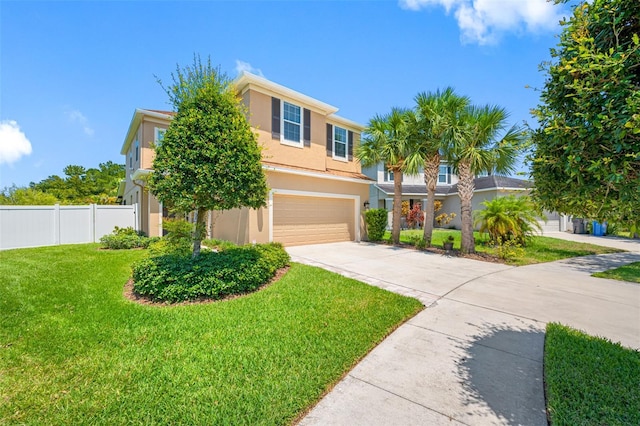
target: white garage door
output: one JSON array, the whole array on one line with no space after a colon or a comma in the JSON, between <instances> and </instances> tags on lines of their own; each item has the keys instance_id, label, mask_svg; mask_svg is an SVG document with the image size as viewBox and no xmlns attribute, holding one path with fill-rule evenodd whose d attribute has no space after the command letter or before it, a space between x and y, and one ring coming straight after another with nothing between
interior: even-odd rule
<instances>
[{"instance_id":1,"label":"white garage door","mask_svg":"<svg viewBox=\"0 0 640 426\"><path fill-rule=\"evenodd\" d=\"M548 233L551 232L558 232L560 229L560 223L559 219L548 219L546 222L542 221L537 222L540 224L542 230L542 234Z\"/></svg>"},{"instance_id":2,"label":"white garage door","mask_svg":"<svg viewBox=\"0 0 640 426\"><path fill-rule=\"evenodd\" d=\"M351 241L355 239L354 213L354 200L348 199L275 194L273 201L273 240L280 242L287 246L345 241Z\"/></svg>"}]
</instances>

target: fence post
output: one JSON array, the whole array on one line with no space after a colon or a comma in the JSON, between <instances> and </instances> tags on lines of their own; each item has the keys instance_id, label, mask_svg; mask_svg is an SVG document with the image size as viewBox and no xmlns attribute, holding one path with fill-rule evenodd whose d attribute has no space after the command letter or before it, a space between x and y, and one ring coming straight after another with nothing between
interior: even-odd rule
<instances>
[{"instance_id":1,"label":"fence post","mask_svg":"<svg viewBox=\"0 0 640 426\"><path fill-rule=\"evenodd\" d=\"M139 231L138 212L138 203L134 203L136 204L133 204L134 208L134 229L137 231Z\"/></svg>"},{"instance_id":2,"label":"fence post","mask_svg":"<svg viewBox=\"0 0 640 426\"><path fill-rule=\"evenodd\" d=\"M54 205L53 216L53 221L54 243L55 245L59 245L61 244L60 225L60 207L59 203Z\"/></svg>"},{"instance_id":3,"label":"fence post","mask_svg":"<svg viewBox=\"0 0 640 426\"><path fill-rule=\"evenodd\" d=\"M90 229L92 242L95 243L96 241L96 204L92 203L89 207L90 223Z\"/></svg>"}]
</instances>

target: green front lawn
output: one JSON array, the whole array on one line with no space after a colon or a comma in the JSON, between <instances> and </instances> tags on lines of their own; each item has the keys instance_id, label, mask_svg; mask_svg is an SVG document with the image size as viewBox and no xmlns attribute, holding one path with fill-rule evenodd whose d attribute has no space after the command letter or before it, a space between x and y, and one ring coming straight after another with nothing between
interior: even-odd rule
<instances>
[{"instance_id":1,"label":"green front lawn","mask_svg":"<svg viewBox=\"0 0 640 426\"><path fill-rule=\"evenodd\" d=\"M612 279L637 283L640 283L640 262L635 262L624 266L613 269L607 271L594 273L593 276L596 277Z\"/></svg>"},{"instance_id":2,"label":"green front lawn","mask_svg":"<svg viewBox=\"0 0 640 426\"><path fill-rule=\"evenodd\" d=\"M222 302L168 307L139 305L123 298L123 286L130 275L130 264L146 255L144 250L118 251L98 250L95 244L0 251L0 424L288 424L316 402L340 377L399 324L423 308L417 300L399 296L317 268L294 264L283 278L255 294Z\"/></svg>"},{"instance_id":3,"label":"green front lawn","mask_svg":"<svg viewBox=\"0 0 640 426\"><path fill-rule=\"evenodd\" d=\"M628 349L604 339L590 336L576 330L554 323L547 324L544 357L544 370L548 411L552 425L640 425L640 351Z\"/></svg>"},{"instance_id":4,"label":"green front lawn","mask_svg":"<svg viewBox=\"0 0 640 426\"><path fill-rule=\"evenodd\" d=\"M521 266L531 264L549 262L573 257L600 254L623 252L621 250L584 243L580 243L542 236L535 236L523 249L523 256L512 260L507 263ZM449 235L454 235L454 249L460 249L461 235L460 230L444 229L434 229L432 240L432 245L440 248ZM497 256L497 251L495 247L488 245L488 235L475 232L476 250L478 252ZM422 238L423 230L402 230L400 239L402 243L412 244L416 238ZM383 238L387 241L390 237L390 232L388 230Z\"/></svg>"}]
</instances>

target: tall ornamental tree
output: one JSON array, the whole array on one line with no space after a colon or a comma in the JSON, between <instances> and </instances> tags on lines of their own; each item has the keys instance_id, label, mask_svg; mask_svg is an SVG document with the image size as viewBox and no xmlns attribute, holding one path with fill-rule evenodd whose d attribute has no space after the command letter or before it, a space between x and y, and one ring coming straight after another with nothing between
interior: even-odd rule
<instances>
[{"instance_id":1,"label":"tall ornamental tree","mask_svg":"<svg viewBox=\"0 0 640 426\"><path fill-rule=\"evenodd\" d=\"M452 147L449 153L449 160L458 175L457 187L461 205L461 251L465 253L475 253L475 242L473 232L473 218L472 199L474 191L474 177L481 173L507 174L513 172L519 150L524 139L522 130L518 127L514 126L505 131L508 114L504 109L496 106L475 106L471 105L461 111L452 127L454 130Z\"/></svg>"},{"instance_id":2,"label":"tall ornamental tree","mask_svg":"<svg viewBox=\"0 0 640 426\"><path fill-rule=\"evenodd\" d=\"M630 223L637 228L640 222L640 0L593 0L582 1L575 6L571 18L561 23L563 27L558 46L551 50L552 61L542 66L547 76L541 95L541 104L532 112L540 124L533 134L532 176L535 182L534 199L545 209L583 217Z\"/></svg>"},{"instance_id":3,"label":"tall ornamental tree","mask_svg":"<svg viewBox=\"0 0 640 426\"><path fill-rule=\"evenodd\" d=\"M395 108L390 113L381 116L377 115L370 120L364 134L363 140L356 151L356 156L365 168L382 162L388 172L393 173L394 191L392 230L392 238L395 245L400 243L400 226L402 195L402 179L404 173L417 173L417 163L415 159L415 145L411 130L415 128L408 123L415 120L415 115L411 111Z\"/></svg>"},{"instance_id":4,"label":"tall ornamental tree","mask_svg":"<svg viewBox=\"0 0 640 426\"><path fill-rule=\"evenodd\" d=\"M426 244L430 246L432 237L435 212L435 194L438 181L439 167L444 153L448 152L451 145L452 133L456 115L468 105L470 101L468 97L457 95L452 87L448 87L442 91L420 93L415 97L417 122L417 140L420 150L423 155L424 179L427 191L427 201L425 207L425 219L423 233Z\"/></svg>"},{"instance_id":5,"label":"tall ornamental tree","mask_svg":"<svg viewBox=\"0 0 640 426\"><path fill-rule=\"evenodd\" d=\"M172 76L173 84L165 89L176 112L160 145L156 147L156 154L153 164L154 172L149 179L149 188L161 202L171 206L176 211L186 213L194 211L196 218L193 239L193 257L197 257L205 234L206 212L210 210L225 210L244 207L257 208L266 206L267 188L266 179L261 166L261 150L257 142L257 138L246 118L245 111L229 79L217 68L212 68L209 60L205 65L196 57L192 66L177 70Z\"/></svg>"}]
</instances>

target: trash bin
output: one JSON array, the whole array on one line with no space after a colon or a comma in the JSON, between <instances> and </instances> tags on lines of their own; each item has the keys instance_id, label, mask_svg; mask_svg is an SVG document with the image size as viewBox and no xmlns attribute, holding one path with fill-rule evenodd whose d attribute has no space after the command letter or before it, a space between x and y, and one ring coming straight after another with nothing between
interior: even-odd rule
<instances>
[{"instance_id":1,"label":"trash bin","mask_svg":"<svg viewBox=\"0 0 640 426\"><path fill-rule=\"evenodd\" d=\"M602 227L602 226L599 222L595 221L593 221L592 224L592 235L595 236L603 236Z\"/></svg>"},{"instance_id":2,"label":"trash bin","mask_svg":"<svg viewBox=\"0 0 640 426\"><path fill-rule=\"evenodd\" d=\"M585 234L585 225L583 219L573 219L573 233L576 234Z\"/></svg>"}]
</instances>

